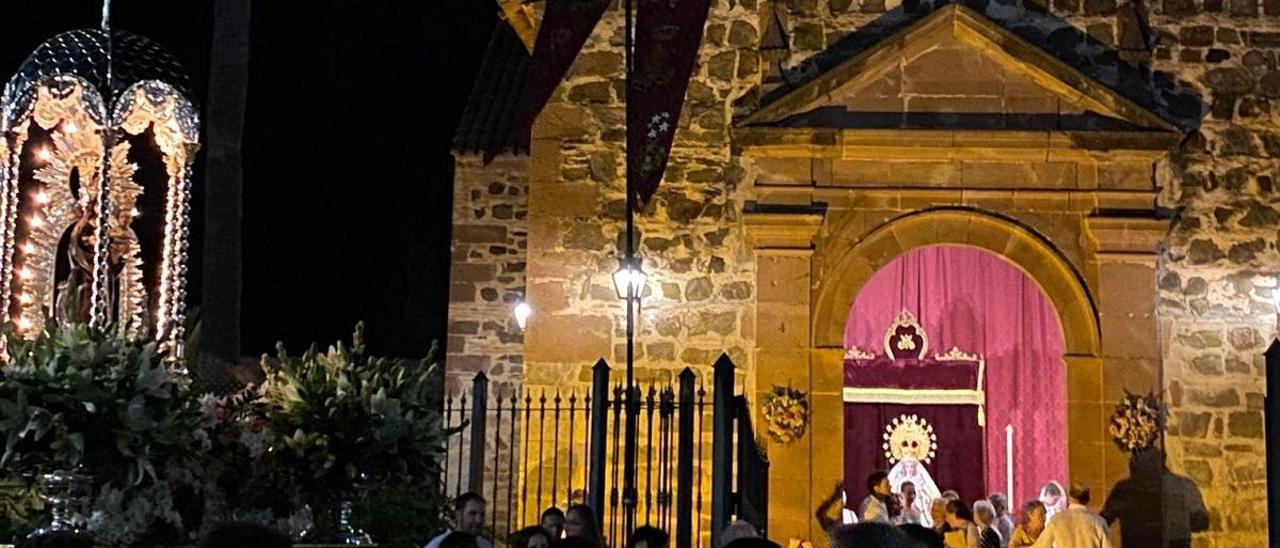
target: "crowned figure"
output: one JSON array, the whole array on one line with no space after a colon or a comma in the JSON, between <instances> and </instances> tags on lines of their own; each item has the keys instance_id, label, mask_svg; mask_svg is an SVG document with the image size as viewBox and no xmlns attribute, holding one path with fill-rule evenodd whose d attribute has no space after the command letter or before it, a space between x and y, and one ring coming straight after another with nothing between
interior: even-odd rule
<instances>
[{"instance_id":1,"label":"crowned figure","mask_svg":"<svg viewBox=\"0 0 1280 548\"><path fill-rule=\"evenodd\" d=\"M884 448L892 465L888 477L893 494L903 495L903 485L909 483L914 487L914 497L904 501L903 518L928 527L933 527L930 509L933 500L941 497L941 493L924 464L934 459L936 448L936 437L927 421L916 415L904 415L893 420L886 428Z\"/></svg>"}]
</instances>

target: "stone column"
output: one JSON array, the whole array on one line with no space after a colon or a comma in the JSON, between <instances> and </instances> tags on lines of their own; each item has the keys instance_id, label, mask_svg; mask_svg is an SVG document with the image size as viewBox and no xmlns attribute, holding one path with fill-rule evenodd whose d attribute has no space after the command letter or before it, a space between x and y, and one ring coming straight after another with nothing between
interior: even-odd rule
<instances>
[{"instance_id":1,"label":"stone column","mask_svg":"<svg viewBox=\"0 0 1280 548\"><path fill-rule=\"evenodd\" d=\"M1097 427L1103 438L1101 468L1082 478L1071 477L1072 481L1084 481L1092 486L1095 503L1100 506L1117 482L1130 476L1130 456L1112 443L1107 428L1114 405L1129 391L1135 393L1162 392L1159 340L1156 313L1156 267L1158 247L1168 231L1168 222L1154 219L1093 217L1086 220L1087 230L1095 253L1090 264L1097 274L1096 298L1102 335L1100 406Z\"/></svg>"},{"instance_id":2,"label":"stone column","mask_svg":"<svg viewBox=\"0 0 1280 548\"><path fill-rule=\"evenodd\" d=\"M763 397L775 386L789 386L810 394L811 422L804 437L785 445L764 438L770 463L769 491L770 495L769 536L778 539L799 538L821 540L812 529L815 486L827 485L817 492L827 492L840 475L842 451L839 445L842 413L839 391L816 390L812 381L810 355L812 337L810 331L813 239L824 217L806 208L799 213L744 213L744 219L749 239L756 255L756 327L754 370L748 373L746 388L755 409L759 409ZM758 432L765 432L763 417L758 414L754 421ZM827 470L828 463L833 454L835 467ZM821 452L824 463L815 462Z\"/></svg>"}]
</instances>

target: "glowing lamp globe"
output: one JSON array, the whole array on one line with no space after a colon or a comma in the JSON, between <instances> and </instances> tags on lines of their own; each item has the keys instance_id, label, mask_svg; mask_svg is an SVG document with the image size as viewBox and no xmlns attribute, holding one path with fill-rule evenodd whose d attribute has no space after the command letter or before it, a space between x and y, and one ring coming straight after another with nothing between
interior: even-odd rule
<instances>
[{"instance_id":1,"label":"glowing lamp globe","mask_svg":"<svg viewBox=\"0 0 1280 548\"><path fill-rule=\"evenodd\" d=\"M637 258L629 265L625 259L620 259L620 266L612 275L614 286L619 299L627 299L629 295L636 298L640 297L648 277L641 267L641 259Z\"/></svg>"},{"instance_id":2,"label":"glowing lamp globe","mask_svg":"<svg viewBox=\"0 0 1280 548\"><path fill-rule=\"evenodd\" d=\"M518 327L523 331L526 327L529 319L533 313L532 307L526 302L521 301L513 307L513 313Z\"/></svg>"}]
</instances>

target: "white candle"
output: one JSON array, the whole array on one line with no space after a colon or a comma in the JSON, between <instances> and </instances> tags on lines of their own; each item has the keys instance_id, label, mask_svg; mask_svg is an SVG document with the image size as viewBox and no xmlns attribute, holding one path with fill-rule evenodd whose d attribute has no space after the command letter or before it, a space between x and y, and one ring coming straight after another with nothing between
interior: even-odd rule
<instances>
[{"instance_id":1,"label":"white candle","mask_svg":"<svg viewBox=\"0 0 1280 548\"><path fill-rule=\"evenodd\" d=\"M1008 509L1017 508L1014 492L1013 465L1013 435L1014 429L1012 424L1008 424L1005 429L1006 435L1006 473Z\"/></svg>"}]
</instances>

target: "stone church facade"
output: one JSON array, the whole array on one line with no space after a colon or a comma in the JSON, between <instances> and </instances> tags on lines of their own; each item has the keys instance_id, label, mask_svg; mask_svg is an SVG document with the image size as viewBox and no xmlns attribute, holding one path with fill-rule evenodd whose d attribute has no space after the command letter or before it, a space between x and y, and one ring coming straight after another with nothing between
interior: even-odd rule
<instances>
[{"instance_id":1,"label":"stone church facade","mask_svg":"<svg viewBox=\"0 0 1280 548\"><path fill-rule=\"evenodd\" d=\"M1165 523L1184 506L1182 485L1191 485L1208 510L1208 524L1164 524L1174 538L1194 528L1194 546L1265 546L1266 540L1262 354L1277 326L1273 295L1280 266L1280 2L1270 0L1158 0L1152 4L1106 0L975 0L964 5L886 0L715 0L665 178L654 200L637 220L648 283L636 336L639 378L667 380L688 365L704 376L722 351L736 360L748 398L779 383L808 391L814 410L808 434L796 444L770 446L770 536L822 539L812 511L843 476L840 451L817 441L842 439L842 338L846 313L859 288L882 266L909 250L931 245L964 245L989 250L1019 267L1040 285L1060 316L1067 376L1069 480L1092 485L1099 504L1133 477L1138 465L1110 441L1108 417L1125 390L1160 393L1169 412L1162 465L1152 496L1162 499ZM621 14L610 10L535 124L530 151L516 145L513 111L537 22L537 8L499 1L506 19L495 33L456 139L448 371L455 388L482 371L502 387L562 387L587 384L596 359L623 362L623 307L611 286L623 216ZM517 329L509 308L522 298L536 309L525 332ZM507 151L486 164L481 150L496 145Z\"/></svg>"}]
</instances>

